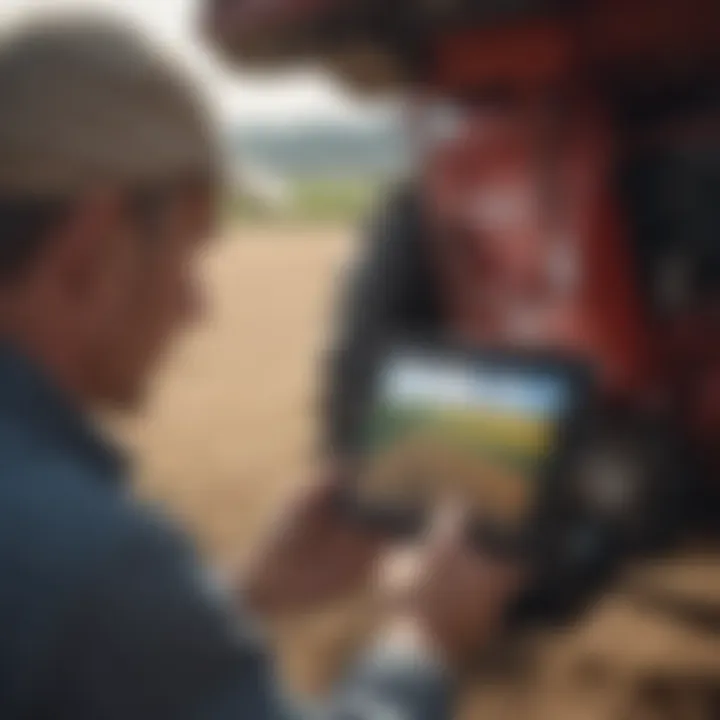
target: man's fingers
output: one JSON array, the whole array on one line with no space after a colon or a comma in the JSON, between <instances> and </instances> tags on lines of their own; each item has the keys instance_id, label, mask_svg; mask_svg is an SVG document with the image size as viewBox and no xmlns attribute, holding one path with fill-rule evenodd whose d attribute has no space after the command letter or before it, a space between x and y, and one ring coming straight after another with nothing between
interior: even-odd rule
<instances>
[{"instance_id":1,"label":"man's fingers","mask_svg":"<svg viewBox=\"0 0 720 720\"><path fill-rule=\"evenodd\" d=\"M492 597L496 601L510 599L520 593L526 581L526 574L520 563L496 556L479 548L470 545L468 531L471 518L463 504L456 501L447 501L438 509L433 518L426 548L426 567L432 576L440 576L453 571L465 576L466 585L481 588L488 600Z\"/></svg>"},{"instance_id":2,"label":"man's fingers","mask_svg":"<svg viewBox=\"0 0 720 720\"><path fill-rule=\"evenodd\" d=\"M446 500L433 515L429 535L429 542L432 547L438 548L457 547L464 543L469 520L467 511L459 501L453 500Z\"/></svg>"},{"instance_id":3,"label":"man's fingers","mask_svg":"<svg viewBox=\"0 0 720 720\"><path fill-rule=\"evenodd\" d=\"M483 571L486 575L488 587L494 590L498 597L511 597L519 592L524 584L525 574L519 564L511 562L506 559L499 559L488 556L484 556L477 561L483 565Z\"/></svg>"}]
</instances>

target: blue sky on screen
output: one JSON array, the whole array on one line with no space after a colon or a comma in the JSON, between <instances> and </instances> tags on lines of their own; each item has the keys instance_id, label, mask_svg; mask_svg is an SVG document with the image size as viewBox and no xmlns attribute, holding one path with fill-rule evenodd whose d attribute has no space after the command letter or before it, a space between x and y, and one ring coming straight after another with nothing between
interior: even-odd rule
<instances>
[{"instance_id":1,"label":"blue sky on screen","mask_svg":"<svg viewBox=\"0 0 720 720\"><path fill-rule=\"evenodd\" d=\"M545 372L509 370L485 367L477 363L470 363L458 360L399 355L390 361L383 375L381 391L385 401L393 405L434 405L467 409L476 408L494 412L517 413L530 416L546 417L561 414L568 405L570 388L565 378Z\"/></svg>"}]
</instances>

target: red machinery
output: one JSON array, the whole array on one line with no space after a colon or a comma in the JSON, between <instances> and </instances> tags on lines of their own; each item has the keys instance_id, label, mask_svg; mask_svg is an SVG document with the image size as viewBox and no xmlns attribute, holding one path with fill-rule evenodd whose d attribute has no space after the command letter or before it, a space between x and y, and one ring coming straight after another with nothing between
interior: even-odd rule
<instances>
[{"instance_id":1,"label":"red machinery","mask_svg":"<svg viewBox=\"0 0 720 720\"><path fill-rule=\"evenodd\" d=\"M597 368L609 402L643 412L650 411L670 417L717 463L720 437L720 280L707 267L716 267L720 237L711 230L709 240L695 246L689 221L720 203L717 157L720 125L720 4L713 0L559 0L422 2L366 0L216 0L210 3L206 26L229 55L247 62L287 61L310 57L324 59L366 85L397 83L422 100L419 107L451 106L453 130L430 148L421 177L432 253L442 286L444 320L455 333L488 344L553 348L585 357ZM636 158L676 158L685 152L697 160L695 178L712 176L703 208L685 199L684 218L670 239L660 237L672 222L638 220L621 176ZM657 210L675 203L684 181L671 170L664 192L647 201ZM653 185L659 174L651 169L643 186ZM701 168L705 151L716 165ZM709 211L711 228L717 229L717 215Z\"/></svg>"}]
</instances>

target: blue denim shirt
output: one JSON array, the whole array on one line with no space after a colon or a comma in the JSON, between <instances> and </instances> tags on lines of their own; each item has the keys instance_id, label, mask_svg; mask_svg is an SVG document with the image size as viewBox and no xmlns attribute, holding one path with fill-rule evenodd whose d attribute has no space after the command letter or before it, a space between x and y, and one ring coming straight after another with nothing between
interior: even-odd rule
<instances>
[{"instance_id":1,"label":"blue denim shirt","mask_svg":"<svg viewBox=\"0 0 720 720\"><path fill-rule=\"evenodd\" d=\"M149 719L286 720L309 715L289 706L273 682L271 658L243 629L243 621L210 587L188 541L163 518L135 502L128 491L126 461L98 435L93 425L60 394L36 367L4 347L0 351L0 717L4 720L140 720ZM438 669L420 659L399 658L377 649L369 652L315 716L346 720L433 720L450 715L450 690Z\"/></svg>"}]
</instances>

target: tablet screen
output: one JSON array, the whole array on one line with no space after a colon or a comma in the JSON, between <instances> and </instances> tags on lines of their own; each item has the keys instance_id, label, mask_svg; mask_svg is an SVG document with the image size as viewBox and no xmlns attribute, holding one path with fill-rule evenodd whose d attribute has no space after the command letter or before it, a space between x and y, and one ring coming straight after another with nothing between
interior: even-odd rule
<instances>
[{"instance_id":1,"label":"tablet screen","mask_svg":"<svg viewBox=\"0 0 720 720\"><path fill-rule=\"evenodd\" d=\"M362 506L406 511L427 508L449 495L463 502L473 513L508 528L521 528L533 508L547 467L557 447L564 422L574 403L574 377L558 365L496 358L483 359L483 355L407 350L389 352L379 372L374 400L365 425L364 460L357 493Z\"/></svg>"}]
</instances>

